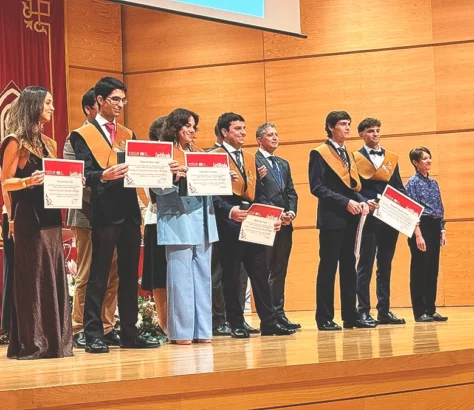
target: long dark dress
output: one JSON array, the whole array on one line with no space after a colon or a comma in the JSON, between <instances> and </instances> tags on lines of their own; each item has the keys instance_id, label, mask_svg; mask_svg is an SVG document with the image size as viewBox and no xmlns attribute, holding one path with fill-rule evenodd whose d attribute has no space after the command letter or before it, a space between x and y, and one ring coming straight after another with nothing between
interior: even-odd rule
<instances>
[{"instance_id":1,"label":"long dark dress","mask_svg":"<svg viewBox=\"0 0 474 410\"><path fill-rule=\"evenodd\" d=\"M59 358L73 355L72 342L72 325L66 275L62 247L62 226L61 210L44 209L43 190L42 185L11 192L12 212L15 221L14 228L14 264L13 301L9 344L7 357L22 359ZM42 159L30 152L29 159L23 169L18 168L14 177L23 178L29 177L34 171L42 169ZM3 150L7 144L5 140L0 154L3 159ZM46 157L48 151L44 148L44 153Z\"/></svg>"}]
</instances>

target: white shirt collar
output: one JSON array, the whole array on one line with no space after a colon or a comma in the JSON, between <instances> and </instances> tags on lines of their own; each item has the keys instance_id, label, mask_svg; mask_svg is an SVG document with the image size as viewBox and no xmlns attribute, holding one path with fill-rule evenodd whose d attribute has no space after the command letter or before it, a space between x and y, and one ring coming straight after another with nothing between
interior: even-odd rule
<instances>
[{"instance_id":1,"label":"white shirt collar","mask_svg":"<svg viewBox=\"0 0 474 410\"><path fill-rule=\"evenodd\" d=\"M103 117L98 113L95 119L97 122L101 127L105 126L106 123L110 123L110 121L109 121ZM116 120L115 117L113 122L115 125L116 127Z\"/></svg>"},{"instance_id":2,"label":"white shirt collar","mask_svg":"<svg viewBox=\"0 0 474 410\"><path fill-rule=\"evenodd\" d=\"M378 149L371 148L366 145L364 145L364 147L367 153L370 155L370 153L372 150L377 151L377 152L382 151L382 146L381 148L380 144Z\"/></svg>"},{"instance_id":3,"label":"white shirt collar","mask_svg":"<svg viewBox=\"0 0 474 410\"><path fill-rule=\"evenodd\" d=\"M332 145L336 148L336 150L339 148L345 148L344 145L340 145L332 139L330 138L329 140Z\"/></svg>"},{"instance_id":4,"label":"white shirt collar","mask_svg":"<svg viewBox=\"0 0 474 410\"><path fill-rule=\"evenodd\" d=\"M226 142L224 140L223 145L223 147L230 153L234 153L236 151L241 151L241 149L237 149L232 146Z\"/></svg>"},{"instance_id":5,"label":"white shirt collar","mask_svg":"<svg viewBox=\"0 0 474 410\"><path fill-rule=\"evenodd\" d=\"M274 157L274 154L271 154L265 150L263 148L259 147L259 150L266 159L268 159L270 157Z\"/></svg>"}]
</instances>

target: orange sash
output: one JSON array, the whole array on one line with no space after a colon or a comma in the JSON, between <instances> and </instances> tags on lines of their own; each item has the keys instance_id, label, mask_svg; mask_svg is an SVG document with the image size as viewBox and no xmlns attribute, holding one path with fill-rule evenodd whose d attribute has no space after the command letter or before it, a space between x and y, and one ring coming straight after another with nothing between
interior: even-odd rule
<instances>
[{"instance_id":1,"label":"orange sash","mask_svg":"<svg viewBox=\"0 0 474 410\"><path fill-rule=\"evenodd\" d=\"M246 180L245 181L244 176L233 159L223 147L220 147L210 152L223 153L227 153L229 157L230 170L234 171L238 175L238 180L232 183L232 188L234 194L242 197L250 202L255 201L256 179L256 168L255 155L249 151L242 150Z\"/></svg>"},{"instance_id":2,"label":"orange sash","mask_svg":"<svg viewBox=\"0 0 474 410\"><path fill-rule=\"evenodd\" d=\"M384 160L381 166L377 170L371 161L369 160L361 153L359 151L353 152L354 159L357 166L357 170L361 177L367 180L373 180L387 182L390 180L396 168L398 162L399 156L392 152L385 150Z\"/></svg>"},{"instance_id":3,"label":"orange sash","mask_svg":"<svg viewBox=\"0 0 474 410\"><path fill-rule=\"evenodd\" d=\"M185 152L178 148L174 144L173 149L173 159L177 161L181 165L185 165ZM192 144L190 152L205 152L204 150Z\"/></svg>"},{"instance_id":4,"label":"orange sash","mask_svg":"<svg viewBox=\"0 0 474 410\"><path fill-rule=\"evenodd\" d=\"M357 168L354 160L352 156L348 154L348 158L350 162L350 173L341 157L338 155L335 149L331 149L327 143L324 143L314 149L321 154L322 157L332 170L337 174L347 187L359 192L361 188L360 178L357 172ZM351 180L353 180L357 183L355 187L352 187Z\"/></svg>"},{"instance_id":5,"label":"orange sash","mask_svg":"<svg viewBox=\"0 0 474 410\"><path fill-rule=\"evenodd\" d=\"M48 158L57 158L57 142L49 137L41 133L41 138L44 145L48 153ZM43 152L40 153L34 150L29 143L26 142L22 148L40 158L44 158ZM6 136L2 142L2 146L9 137L16 139L18 142L19 140L18 135L12 133ZM3 151L2 149L1 160L0 164L3 163Z\"/></svg>"},{"instance_id":6,"label":"orange sash","mask_svg":"<svg viewBox=\"0 0 474 410\"><path fill-rule=\"evenodd\" d=\"M129 129L117 123L116 137L112 148L107 141L106 141L94 124L87 124L73 131L75 133L79 134L84 140L91 151L92 154L99 165L103 170L117 164L117 152L125 151L126 144L126 140L129 140L133 138L133 132Z\"/></svg>"}]
</instances>

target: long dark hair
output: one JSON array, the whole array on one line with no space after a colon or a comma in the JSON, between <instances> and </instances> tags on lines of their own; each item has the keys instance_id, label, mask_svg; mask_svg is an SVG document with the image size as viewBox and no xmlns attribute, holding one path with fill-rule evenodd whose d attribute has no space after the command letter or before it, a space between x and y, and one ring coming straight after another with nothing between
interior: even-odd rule
<instances>
[{"instance_id":1,"label":"long dark hair","mask_svg":"<svg viewBox=\"0 0 474 410\"><path fill-rule=\"evenodd\" d=\"M178 134L182 127L189 123L189 118L193 117L197 132L197 126L199 122L199 116L192 111L185 109L181 108L177 108L170 113L167 117L161 131L160 140L163 141L173 142L174 144L178 144Z\"/></svg>"},{"instance_id":2,"label":"long dark hair","mask_svg":"<svg viewBox=\"0 0 474 410\"><path fill-rule=\"evenodd\" d=\"M39 86L29 86L24 89L16 101L12 104L6 126L7 134L16 134L19 140L19 146L22 147L27 143L33 148L42 151L40 117L44 109L44 104L48 90Z\"/></svg>"}]
</instances>

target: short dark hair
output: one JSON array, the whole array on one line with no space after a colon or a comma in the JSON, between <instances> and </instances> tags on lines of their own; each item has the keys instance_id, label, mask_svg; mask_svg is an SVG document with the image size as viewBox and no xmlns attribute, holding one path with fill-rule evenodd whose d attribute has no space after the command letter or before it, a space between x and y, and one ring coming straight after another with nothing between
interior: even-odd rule
<instances>
[{"instance_id":1,"label":"short dark hair","mask_svg":"<svg viewBox=\"0 0 474 410\"><path fill-rule=\"evenodd\" d=\"M227 112L220 115L217 121L217 126L220 134L223 128L229 131L231 123L235 121L240 121L245 122L245 119L240 115L236 113L231 112ZM224 138L223 134L221 138Z\"/></svg>"},{"instance_id":2,"label":"short dark hair","mask_svg":"<svg viewBox=\"0 0 474 410\"><path fill-rule=\"evenodd\" d=\"M214 129L214 132L215 136L219 138L223 138L222 134L219 128L217 122Z\"/></svg>"},{"instance_id":3,"label":"short dark hair","mask_svg":"<svg viewBox=\"0 0 474 410\"><path fill-rule=\"evenodd\" d=\"M381 121L375 118L367 118L360 122L360 123L358 126L358 133L360 133L372 127L380 127L381 125Z\"/></svg>"},{"instance_id":4,"label":"short dark hair","mask_svg":"<svg viewBox=\"0 0 474 410\"><path fill-rule=\"evenodd\" d=\"M332 111L327 115L325 123L325 128L328 138L332 138L332 132L329 127L335 127L338 121L344 120L348 120L350 121L352 120L349 114L345 111Z\"/></svg>"},{"instance_id":5,"label":"short dark hair","mask_svg":"<svg viewBox=\"0 0 474 410\"><path fill-rule=\"evenodd\" d=\"M178 141L178 134L182 127L189 123L189 117L193 117L197 132L197 126L199 122L199 116L192 111L185 109L181 108L177 108L170 113L167 117L163 125L162 130L160 136L160 141L167 141L175 143L179 142Z\"/></svg>"},{"instance_id":6,"label":"short dark hair","mask_svg":"<svg viewBox=\"0 0 474 410\"><path fill-rule=\"evenodd\" d=\"M92 87L83 95L81 103L82 107L83 113L87 116L85 109L86 106L93 107L96 102L94 87Z\"/></svg>"},{"instance_id":7,"label":"short dark hair","mask_svg":"<svg viewBox=\"0 0 474 410\"><path fill-rule=\"evenodd\" d=\"M166 120L167 116L163 116L156 118L152 123L149 128L148 135L150 140L153 141L158 141L160 137L161 131Z\"/></svg>"},{"instance_id":8,"label":"short dark hair","mask_svg":"<svg viewBox=\"0 0 474 410\"><path fill-rule=\"evenodd\" d=\"M410 151L409 155L410 163L417 169L415 165L414 166L413 161L419 162L421 160L423 153L427 153L430 157L431 158L432 157L431 153L429 149L423 146L417 146Z\"/></svg>"},{"instance_id":9,"label":"short dark hair","mask_svg":"<svg viewBox=\"0 0 474 410\"><path fill-rule=\"evenodd\" d=\"M258 127L256 131L256 138L258 138L262 137L265 133L266 129L271 127L276 129L276 127L274 123L270 122L265 122Z\"/></svg>"},{"instance_id":10,"label":"short dark hair","mask_svg":"<svg viewBox=\"0 0 474 410\"><path fill-rule=\"evenodd\" d=\"M96 99L100 96L105 100L114 90L118 89L124 91L122 92L127 92L127 88L123 82L116 78L110 77L102 77L97 83L94 88Z\"/></svg>"}]
</instances>

